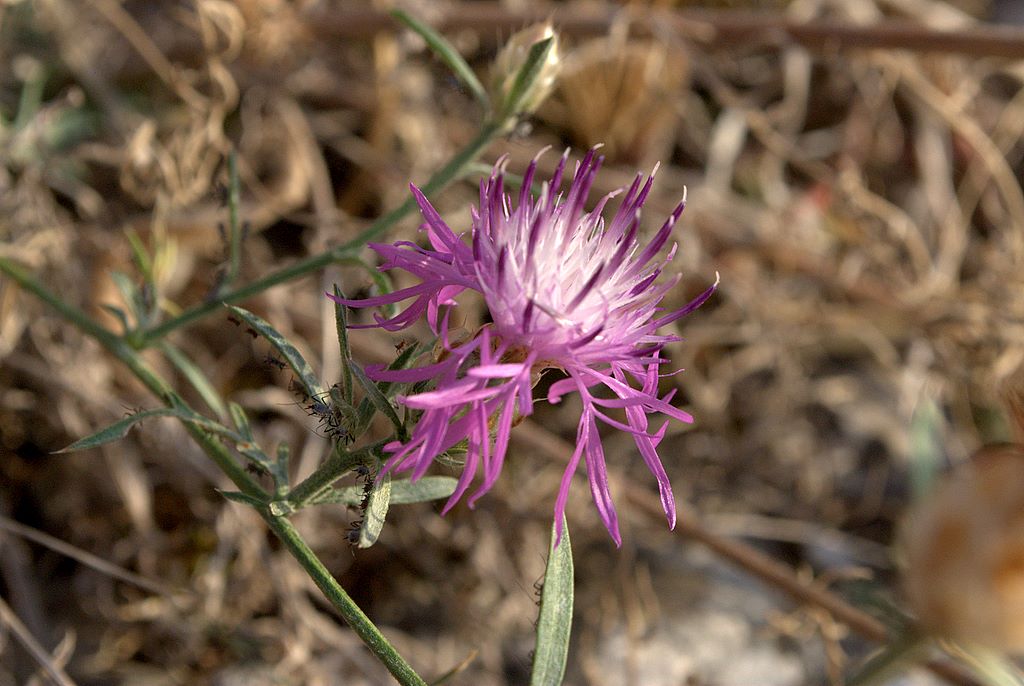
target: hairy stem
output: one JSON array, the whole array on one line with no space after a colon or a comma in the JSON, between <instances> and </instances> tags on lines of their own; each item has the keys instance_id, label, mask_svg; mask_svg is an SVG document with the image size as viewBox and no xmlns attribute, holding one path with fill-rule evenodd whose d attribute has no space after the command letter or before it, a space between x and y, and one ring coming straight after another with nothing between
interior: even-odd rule
<instances>
[{"instance_id":1,"label":"hairy stem","mask_svg":"<svg viewBox=\"0 0 1024 686\"><path fill-rule=\"evenodd\" d=\"M325 596L342 615L350 626L402 686L427 686L425 682L401 656L349 596L315 554L308 546L290 521L283 517L276 517L265 510L260 512L269 525Z\"/></svg>"},{"instance_id":2,"label":"hairy stem","mask_svg":"<svg viewBox=\"0 0 1024 686\"><path fill-rule=\"evenodd\" d=\"M425 686L425 682L397 652L334 578L287 519L272 515L268 508L257 508L264 519L349 625L403 686ZM121 339L94 321L82 310L64 301L47 289L25 269L7 259L0 257L0 273L6 274L22 287L53 307L62 317L93 338L124 364L158 397L168 406L190 409L183 399L140 358L137 352ZM218 438L192 423L184 421L185 427L195 441L244 494L265 502L269 495L246 471Z\"/></svg>"}]
</instances>

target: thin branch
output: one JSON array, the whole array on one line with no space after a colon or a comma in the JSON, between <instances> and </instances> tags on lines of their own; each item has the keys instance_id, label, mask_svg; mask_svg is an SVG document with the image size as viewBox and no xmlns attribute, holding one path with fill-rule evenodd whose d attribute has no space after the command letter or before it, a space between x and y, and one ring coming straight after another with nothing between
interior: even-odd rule
<instances>
[{"instance_id":1,"label":"thin branch","mask_svg":"<svg viewBox=\"0 0 1024 686\"><path fill-rule=\"evenodd\" d=\"M6 602L0 596L0 623L7 625L16 639L30 655L43 669L53 682L61 686L75 686L75 682L70 678L62 668L56 665L44 647L40 644Z\"/></svg>"},{"instance_id":2,"label":"thin branch","mask_svg":"<svg viewBox=\"0 0 1024 686\"><path fill-rule=\"evenodd\" d=\"M171 598L175 596L175 591L162 583L149 579L38 530L20 523L5 516L0 516L0 528L12 534L32 541L109 576L134 585L151 593Z\"/></svg>"}]
</instances>

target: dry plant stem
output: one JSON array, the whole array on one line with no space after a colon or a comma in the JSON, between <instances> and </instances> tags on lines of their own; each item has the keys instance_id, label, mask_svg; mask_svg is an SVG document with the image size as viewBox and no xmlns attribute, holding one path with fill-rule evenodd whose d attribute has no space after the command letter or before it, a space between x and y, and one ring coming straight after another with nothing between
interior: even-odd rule
<instances>
[{"instance_id":1,"label":"dry plant stem","mask_svg":"<svg viewBox=\"0 0 1024 686\"><path fill-rule=\"evenodd\" d=\"M160 583L139 575L45 533L4 516L0 516L0 529L9 533L32 541L108 576L136 586L151 593L173 599L176 591Z\"/></svg>"},{"instance_id":2,"label":"dry plant stem","mask_svg":"<svg viewBox=\"0 0 1024 686\"><path fill-rule=\"evenodd\" d=\"M615 22L628 18L631 34L650 37L666 30L713 45L733 45L746 42L792 42L811 49L826 51L847 48L881 48L1000 57L1015 59L1024 58L1024 31L1017 27L983 25L953 30L936 30L915 23L893 21L861 26L831 21L794 21L777 12L756 12L732 10L683 9L645 12L644 16L624 15L621 7L602 9L567 7L555 9L514 11L495 3L461 4L431 24L442 33L473 29L484 35L507 33L532 23L550 18L563 33L580 36L604 36ZM309 25L315 31L325 36L360 38L377 31L393 29L399 26L387 13L369 10L312 11Z\"/></svg>"},{"instance_id":3,"label":"dry plant stem","mask_svg":"<svg viewBox=\"0 0 1024 686\"><path fill-rule=\"evenodd\" d=\"M416 207L415 199L410 195L401 205L378 219L356 237L344 244L306 258L241 287L219 294L216 298L191 307L179 315L147 330L135 332L129 338L133 346L140 349L149 346L174 330L182 327L222 307L224 303L236 302L260 293L274 286L306 275L333 263L354 260L365 248L367 242L381 235ZM512 122L500 121L486 123L474 138L427 182L421 189L428 198L460 176L464 169L474 161L496 137L504 133Z\"/></svg>"},{"instance_id":4,"label":"dry plant stem","mask_svg":"<svg viewBox=\"0 0 1024 686\"><path fill-rule=\"evenodd\" d=\"M821 586L810 584L798 577L789 567L741 541L719 536L701 525L699 517L687 507L677 505L679 513L675 531L704 545L718 555L759 578L767 584L784 592L797 602L820 607L864 637L880 643L887 643L890 639L889 633L884 625L873 617L850 605ZM572 446L558 436L527 419L522 426L524 430L515 435L515 439L540 450L553 458L564 462L573 452ZM620 484L632 505L640 509L653 519L664 522L664 514L658 501L644 488L625 481ZM935 674L958 686L980 686L976 680L957 665L946 662L929 661L924 665Z\"/></svg>"},{"instance_id":5,"label":"dry plant stem","mask_svg":"<svg viewBox=\"0 0 1024 686\"><path fill-rule=\"evenodd\" d=\"M308 546L288 520L270 513L267 506L257 508L263 518L346 621L374 654L403 686L425 686L426 682L421 679L354 602ZM123 363L157 396L170 407L188 408L187 404L154 372L148 368L135 351L120 338L95 322L75 306L63 301L45 288L24 269L7 259L0 257L0 272L8 275L22 287L56 309L64 318L95 339ZM270 497L236 460L219 439L189 422L183 422L186 429L197 443L244 494L266 503Z\"/></svg>"},{"instance_id":6,"label":"dry plant stem","mask_svg":"<svg viewBox=\"0 0 1024 686\"><path fill-rule=\"evenodd\" d=\"M44 647L39 643L20 619L1 597L0 599L0 624L8 627L16 639L31 656L42 668L53 682L59 686L75 686L75 682L59 667L55 665Z\"/></svg>"}]
</instances>

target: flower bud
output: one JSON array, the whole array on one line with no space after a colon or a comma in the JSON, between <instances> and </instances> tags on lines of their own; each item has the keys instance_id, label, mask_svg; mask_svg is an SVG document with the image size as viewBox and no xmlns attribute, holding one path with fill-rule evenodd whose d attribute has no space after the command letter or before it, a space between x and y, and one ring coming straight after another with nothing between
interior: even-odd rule
<instances>
[{"instance_id":1,"label":"flower bud","mask_svg":"<svg viewBox=\"0 0 1024 686\"><path fill-rule=\"evenodd\" d=\"M906 555L905 587L908 598L924 629L935 636L988 647L1009 653L1024 653L1024 448L1015 445L985 447L945 480L908 515L903 532Z\"/></svg>"},{"instance_id":2,"label":"flower bud","mask_svg":"<svg viewBox=\"0 0 1024 686\"><path fill-rule=\"evenodd\" d=\"M557 35L549 21L530 26L514 34L497 56L492 68L493 76L490 94L501 119L533 113L553 89L560 67Z\"/></svg>"}]
</instances>

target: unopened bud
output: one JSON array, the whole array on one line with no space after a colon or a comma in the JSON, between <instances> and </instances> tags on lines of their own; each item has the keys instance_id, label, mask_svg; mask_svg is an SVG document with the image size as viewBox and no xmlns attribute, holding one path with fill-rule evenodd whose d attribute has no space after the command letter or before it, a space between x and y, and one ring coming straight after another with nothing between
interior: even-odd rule
<instances>
[{"instance_id":1,"label":"unopened bud","mask_svg":"<svg viewBox=\"0 0 1024 686\"><path fill-rule=\"evenodd\" d=\"M985 447L947 478L908 515L903 532L906 559L905 590L923 629L938 637L984 646L1009 653L1024 653L1024 449L1015 445Z\"/></svg>"},{"instance_id":2,"label":"unopened bud","mask_svg":"<svg viewBox=\"0 0 1024 686\"><path fill-rule=\"evenodd\" d=\"M553 89L560 67L558 48L558 37L549 21L530 26L514 34L494 60L491 97L500 116L506 118L534 112Z\"/></svg>"}]
</instances>

